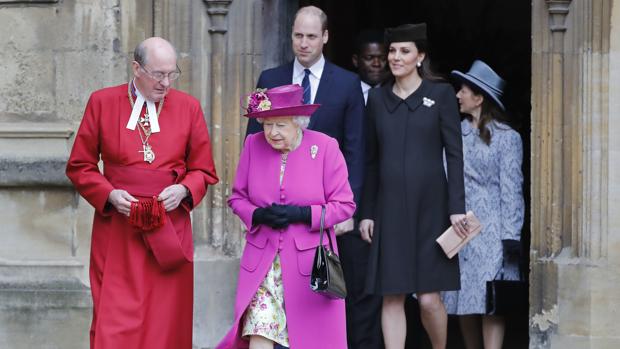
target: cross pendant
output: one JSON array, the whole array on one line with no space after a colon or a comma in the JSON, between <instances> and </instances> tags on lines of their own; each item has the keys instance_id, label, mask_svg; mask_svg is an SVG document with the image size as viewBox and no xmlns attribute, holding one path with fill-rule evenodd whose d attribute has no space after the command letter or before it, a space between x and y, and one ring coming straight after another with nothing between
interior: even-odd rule
<instances>
[{"instance_id":1,"label":"cross pendant","mask_svg":"<svg viewBox=\"0 0 620 349\"><path fill-rule=\"evenodd\" d=\"M155 154L152 150L151 146L148 144L144 144L143 146L143 150L138 152L142 152L143 154L143 158L145 162L152 163L155 159Z\"/></svg>"}]
</instances>

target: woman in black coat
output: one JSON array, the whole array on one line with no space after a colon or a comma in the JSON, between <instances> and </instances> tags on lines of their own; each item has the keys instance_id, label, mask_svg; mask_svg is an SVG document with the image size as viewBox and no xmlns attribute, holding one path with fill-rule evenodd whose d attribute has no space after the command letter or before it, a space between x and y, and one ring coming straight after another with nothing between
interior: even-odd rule
<instances>
[{"instance_id":1,"label":"woman in black coat","mask_svg":"<svg viewBox=\"0 0 620 349\"><path fill-rule=\"evenodd\" d=\"M367 168L362 203L360 229L363 239L371 243L366 292L383 296L382 325L386 348L404 348L406 333L406 322L404 308L405 296L415 292L420 304L422 322L434 348L445 348L447 333L447 315L438 291L460 289L458 259L448 259L435 240L451 223L459 234L466 235L463 175L462 143L459 114L453 88L449 84L437 82L432 76L426 56L426 24L408 24L386 30L386 40L389 48L388 60L395 82L370 91L367 106ZM444 151L447 165L447 179L444 167Z\"/></svg>"}]
</instances>

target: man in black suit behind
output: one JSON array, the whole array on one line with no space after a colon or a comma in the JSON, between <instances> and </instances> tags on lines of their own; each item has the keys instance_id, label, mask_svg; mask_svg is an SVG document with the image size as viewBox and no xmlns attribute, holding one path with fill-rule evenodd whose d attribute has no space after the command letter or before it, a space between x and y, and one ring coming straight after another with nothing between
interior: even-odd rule
<instances>
[{"instance_id":1,"label":"man in black suit behind","mask_svg":"<svg viewBox=\"0 0 620 349\"><path fill-rule=\"evenodd\" d=\"M368 91L372 88L381 86L390 76L390 72L387 63L387 50L385 46L383 33L377 30L367 29L359 33L355 42L355 51L352 55L352 63L360 77L361 81L361 86L364 96L365 103L367 101Z\"/></svg>"},{"instance_id":2,"label":"man in black suit behind","mask_svg":"<svg viewBox=\"0 0 620 349\"><path fill-rule=\"evenodd\" d=\"M257 88L269 88L294 83L305 87L304 102L321 104L320 108L312 115L308 128L322 132L336 139L345 158L349 174L349 182L354 193L356 202L359 203L363 179L364 161L364 142L363 135L364 101L359 78L356 74L343 69L326 60L323 55L323 46L328 42L327 17L322 10L313 6L302 7L296 14L292 32L292 43L295 59L291 62L262 72L257 83ZM364 271L358 270L359 262L366 263L365 256L363 261L358 261L358 245L366 245L361 239L358 231L354 229L354 220L350 219L335 226L340 254L348 290L347 303L347 330L350 349L374 347L354 338L370 336L367 325L361 323L367 316L358 316L366 312L365 304L359 300L363 298ZM248 123L247 135L262 131L262 127L255 119L250 119Z\"/></svg>"}]
</instances>

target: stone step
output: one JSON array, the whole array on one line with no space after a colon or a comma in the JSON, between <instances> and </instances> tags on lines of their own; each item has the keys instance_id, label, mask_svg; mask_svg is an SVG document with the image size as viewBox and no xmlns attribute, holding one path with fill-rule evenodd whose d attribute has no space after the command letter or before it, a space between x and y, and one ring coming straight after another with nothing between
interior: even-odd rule
<instances>
[{"instance_id":1,"label":"stone step","mask_svg":"<svg viewBox=\"0 0 620 349\"><path fill-rule=\"evenodd\" d=\"M72 284L63 282L61 283L36 283L32 284L18 283L0 283L0 310L15 309L54 309L85 308L90 309L92 305L90 294L90 290L80 283Z\"/></svg>"},{"instance_id":2,"label":"stone step","mask_svg":"<svg viewBox=\"0 0 620 349\"><path fill-rule=\"evenodd\" d=\"M89 329L92 315L90 289L80 281L80 277L84 271L84 266L75 260L53 261L14 261L0 260L0 348L13 349L87 349L89 345Z\"/></svg>"},{"instance_id":3,"label":"stone step","mask_svg":"<svg viewBox=\"0 0 620 349\"><path fill-rule=\"evenodd\" d=\"M60 260L9 260L0 258L0 282L41 282L61 280L75 279L79 280L84 271L85 266L79 261L74 259Z\"/></svg>"},{"instance_id":4,"label":"stone step","mask_svg":"<svg viewBox=\"0 0 620 349\"><path fill-rule=\"evenodd\" d=\"M27 308L31 309L52 308L91 308L90 293L88 287L81 282L80 277L84 270L84 265L75 260L37 261L16 261L0 260L0 309L22 309Z\"/></svg>"}]
</instances>

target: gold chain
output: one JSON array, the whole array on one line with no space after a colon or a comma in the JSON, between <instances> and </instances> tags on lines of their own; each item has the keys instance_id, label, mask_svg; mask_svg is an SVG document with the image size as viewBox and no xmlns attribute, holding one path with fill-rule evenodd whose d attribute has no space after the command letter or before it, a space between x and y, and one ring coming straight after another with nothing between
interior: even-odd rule
<instances>
[{"instance_id":1,"label":"gold chain","mask_svg":"<svg viewBox=\"0 0 620 349\"><path fill-rule=\"evenodd\" d=\"M150 130L147 132L141 124L139 124L139 128L138 131L141 141L143 145L144 146L148 145L148 139L149 139L151 135ZM144 137L143 138L142 133L144 133ZM139 131L143 130L142 131L142 132Z\"/></svg>"},{"instance_id":2,"label":"gold chain","mask_svg":"<svg viewBox=\"0 0 620 349\"><path fill-rule=\"evenodd\" d=\"M149 122L148 118L142 118L139 116L138 125L138 132L141 142L143 146L143 152L145 156L145 161L148 161L150 163L154 160L155 156L154 152L151 150L151 146L147 143L152 133L151 132L150 125L145 125ZM134 105L134 101L131 92L131 86L133 83L133 79L128 85L128 97L133 111ZM156 112L156 117L159 118L163 105L165 101L165 96L160 102L158 108ZM148 115L148 107L147 111L146 115ZM144 136L142 135L144 132Z\"/></svg>"}]
</instances>

